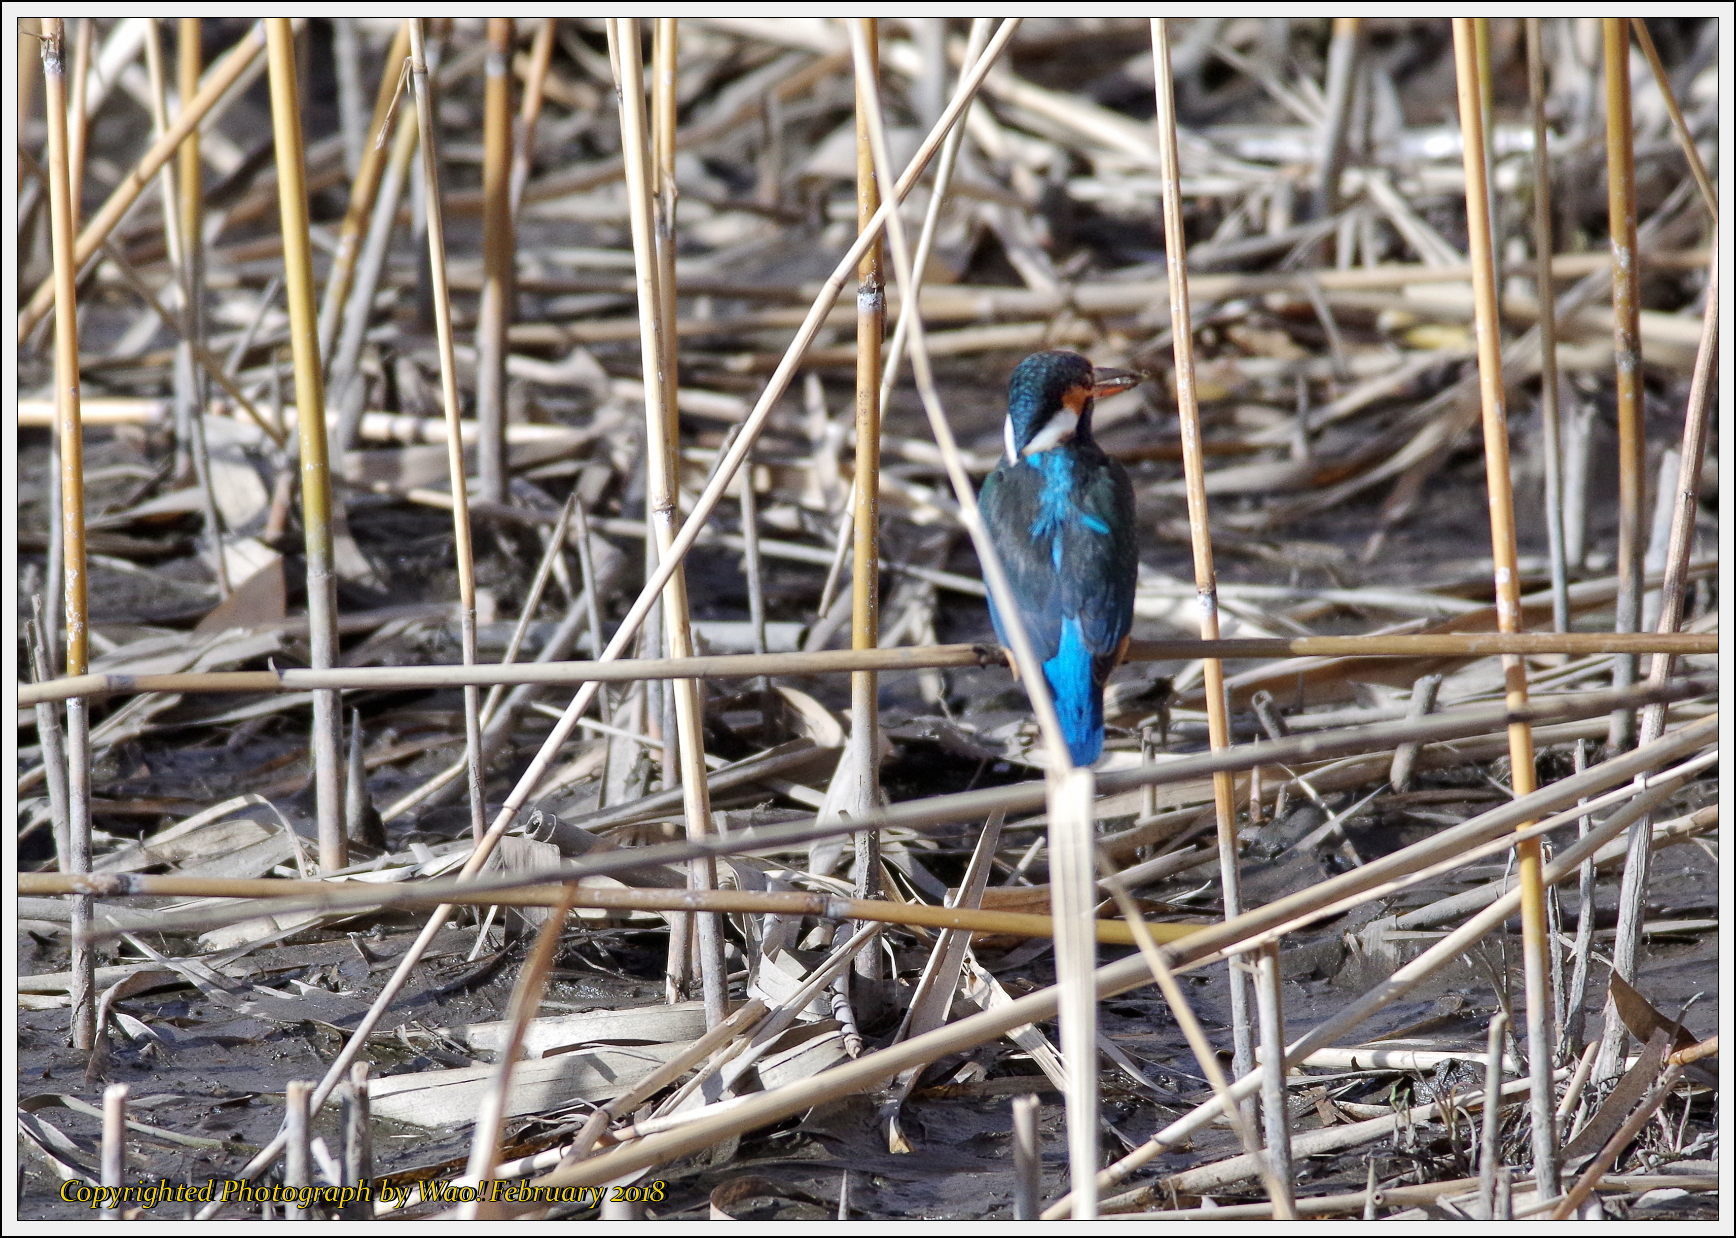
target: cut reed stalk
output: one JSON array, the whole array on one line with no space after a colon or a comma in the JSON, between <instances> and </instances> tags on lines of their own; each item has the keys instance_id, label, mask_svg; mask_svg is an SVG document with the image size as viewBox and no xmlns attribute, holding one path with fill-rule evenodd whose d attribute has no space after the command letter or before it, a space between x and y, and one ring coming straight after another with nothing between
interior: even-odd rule
<instances>
[{"instance_id":1,"label":"cut reed stalk","mask_svg":"<svg viewBox=\"0 0 1736 1238\"><path fill-rule=\"evenodd\" d=\"M1629 22L1625 18L1602 18L1608 184L1608 218L1612 264L1611 287L1614 342L1618 480L1618 539L1615 568L1621 584L1615 611L1615 631L1639 631L1646 542L1644 523L1645 458L1643 393L1641 367L1639 260L1631 99L1628 65ZM1611 717L1610 745L1626 747L1634 740L1634 717L1624 710ZM1625 655L1616 659L1613 683L1619 687L1634 682L1638 659Z\"/></svg>"},{"instance_id":2,"label":"cut reed stalk","mask_svg":"<svg viewBox=\"0 0 1736 1238\"><path fill-rule=\"evenodd\" d=\"M1464 135L1465 195L1476 314L1475 321L1498 628L1515 633L1522 623L1517 544L1507 434L1499 317L1484 124L1483 83L1477 56L1474 19L1454 19L1454 44L1461 128ZM1557 1181L1554 1127L1552 1003L1549 994L1550 948L1544 892L1541 841L1533 839L1518 847L1522 911L1527 1040L1530 1063L1534 1173L1546 1194L1554 1194ZM1538 786L1530 726L1522 724L1509 728L1513 792L1518 799L1530 795ZM1510 708L1522 707L1528 699L1527 674L1521 658L1503 658L1506 699Z\"/></svg>"},{"instance_id":3,"label":"cut reed stalk","mask_svg":"<svg viewBox=\"0 0 1736 1238\"><path fill-rule=\"evenodd\" d=\"M191 101L185 103L169 130L153 143L136 166L128 172L103 205L79 233L73 255L75 270L82 271L97 253L102 239L107 237L189 133L196 128L249 69L266 45L266 31L262 23L214 66L203 87ZM55 303L53 278L38 287L20 312L18 339L22 345Z\"/></svg>"},{"instance_id":4,"label":"cut reed stalk","mask_svg":"<svg viewBox=\"0 0 1736 1238\"><path fill-rule=\"evenodd\" d=\"M1174 388L1180 421L1189 528L1202 641L1209 643L1219 639L1218 601L1192 344L1185 236L1180 190L1180 165L1167 24L1163 18L1151 19L1156 109L1156 142L1162 175L1162 203L1170 314L1175 362ZM1227 774L1214 777L1214 806L1224 916L1231 919L1241 912L1234 781ZM1246 1075L1253 1067L1253 1016L1248 975L1232 967L1229 974L1235 1074ZM1216 753L1229 747L1230 739L1222 656L1207 656L1202 663L1210 748Z\"/></svg>"},{"instance_id":5,"label":"cut reed stalk","mask_svg":"<svg viewBox=\"0 0 1736 1238\"><path fill-rule=\"evenodd\" d=\"M410 81L415 105L425 187L424 202L443 406L447 428L448 472L452 504L461 649L464 666L475 666L477 659L475 571L463 447L462 424L448 280L438 136L421 19L409 19ZM463 690L467 774L472 837L479 841L487 829L483 784L480 685L467 684Z\"/></svg>"},{"instance_id":6,"label":"cut reed stalk","mask_svg":"<svg viewBox=\"0 0 1736 1238\"><path fill-rule=\"evenodd\" d=\"M1548 148L1547 89L1544 77L1541 18L1525 18L1524 22L1532 137L1533 254L1539 260L1534 278L1538 307L1540 393L1539 413L1541 422L1545 485L1545 516L1549 550L1554 630L1568 631L1571 623L1568 590L1565 527L1561 471L1560 396L1553 271L1540 259L1554 252L1551 176Z\"/></svg>"},{"instance_id":7,"label":"cut reed stalk","mask_svg":"<svg viewBox=\"0 0 1736 1238\"><path fill-rule=\"evenodd\" d=\"M58 18L44 18L40 45L48 142L51 253L53 268L50 286L55 310L54 357L61 533L65 669L69 675L84 674L88 664L89 630L87 558L85 545L83 439L80 405L80 365L73 213L66 117L67 106L64 57L64 22ZM67 701L67 832L71 873L89 873L92 861L89 720L85 701ZM96 1035L95 953L87 932L93 907L88 899L75 899L72 914L72 1038L75 1049L92 1050Z\"/></svg>"},{"instance_id":8,"label":"cut reed stalk","mask_svg":"<svg viewBox=\"0 0 1736 1238\"><path fill-rule=\"evenodd\" d=\"M479 424L478 472L481 497L501 504L507 500L506 420L507 332L511 321L514 293L514 222L510 197L513 136L511 101L514 20L509 17L492 17L487 20L488 55L485 62L483 182L483 258L481 295L476 326L477 370L476 420Z\"/></svg>"},{"instance_id":9,"label":"cut reed stalk","mask_svg":"<svg viewBox=\"0 0 1736 1238\"><path fill-rule=\"evenodd\" d=\"M654 533L659 565L672 559L679 512L679 424L675 396L678 359L674 333L666 329L674 317L674 209L673 156L676 54L674 22L658 18L655 133L647 130L645 78L637 19L610 19L610 54L616 73L639 306L647 443L647 519ZM696 842L714 833L704 759L703 701L697 678L672 681L678 773L665 770L681 784L688 837ZM721 925L715 915L702 915L697 919L698 965L708 1027L718 1026L727 1015L727 987ZM663 633L669 655L689 658L693 648L684 570L676 560L661 593ZM716 889L716 866L707 859L690 867L688 880L695 891ZM672 934L671 948L686 951L685 943Z\"/></svg>"},{"instance_id":10,"label":"cut reed stalk","mask_svg":"<svg viewBox=\"0 0 1736 1238\"><path fill-rule=\"evenodd\" d=\"M101 1167L101 1184L106 1190L114 1193L110 1198L117 1201L104 1207L102 1214L104 1219L121 1219L122 1210L118 1203L121 1188L125 1185L127 1114L130 1086L126 1083L110 1083L103 1092L100 1163Z\"/></svg>"},{"instance_id":11,"label":"cut reed stalk","mask_svg":"<svg viewBox=\"0 0 1736 1238\"><path fill-rule=\"evenodd\" d=\"M311 241L293 27L288 19L268 19L266 25L271 99L292 355L295 373L310 656L314 669L331 668L337 653L337 611L333 557L333 507L327 450L322 369L320 362L312 268ZM341 707L338 691L322 689L314 691L311 745L314 759L320 864L329 872L347 865L347 840L343 817Z\"/></svg>"}]
</instances>

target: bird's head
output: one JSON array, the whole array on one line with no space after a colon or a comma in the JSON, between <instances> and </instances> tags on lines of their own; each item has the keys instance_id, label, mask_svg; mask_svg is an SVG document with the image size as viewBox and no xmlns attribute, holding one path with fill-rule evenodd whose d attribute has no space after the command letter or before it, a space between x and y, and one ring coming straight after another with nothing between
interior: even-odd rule
<instances>
[{"instance_id":1,"label":"bird's head","mask_svg":"<svg viewBox=\"0 0 1736 1238\"><path fill-rule=\"evenodd\" d=\"M1009 382L1008 413L1004 432L1008 462L1048 450L1072 438L1090 439L1090 421L1095 399L1129 389L1139 382L1139 376L1126 371L1094 368L1086 358L1071 351L1054 350L1031 354L1015 368Z\"/></svg>"}]
</instances>

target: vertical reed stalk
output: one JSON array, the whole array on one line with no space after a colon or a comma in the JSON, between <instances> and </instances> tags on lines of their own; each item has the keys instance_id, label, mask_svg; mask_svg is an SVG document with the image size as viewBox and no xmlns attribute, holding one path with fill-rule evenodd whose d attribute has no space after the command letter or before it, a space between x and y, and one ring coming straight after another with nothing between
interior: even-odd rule
<instances>
[{"instance_id":1,"label":"vertical reed stalk","mask_svg":"<svg viewBox=\"0 0 1736 1238\"><path fill-rule=\"evenodd\" d=\"M500 504L507 502L506 391L507 331L512 317L514 242L514 222L510 199L513 135L511 100L514 21L509 17L492 17L487 20L488 55L485 62L483 186L483 272L476 331L478 364L477 398L479 490L483 499Z\"/></svg>"},{"instance_id":2,"label":"vertical reed stalk","mask_svg":"<svg viewBox=\"0 0 1736 1238\"><path fill-rule=\"evenodd\" d=\"M1483 1110L1478 1172L1484 1219L1492 1219L1495 1213L1497 1172L1500 1167L1500 1138L1501 1092L1503 1078L1502 1061L1504 1055L1508 1018L1505 1012L1497 1012L1492 1018L1488 1029Z\"/></svg>"},{"instance_id":3,"label":"vertical reed stalk","mask_svg":"<svg viewBox=\"0 0 1736 1238\"><path fill-rule=\"evenodd\" d=\"M1338 17L1333 19L1328 57L1321 155L1314 195L1316 217L1324 220L1339 209L1341 180L1347 146L1365 21L1359 17ZM1348 261L1349 254L1339 254L1340 261Z\"/></svg>"},{"instance_id":4,"label":"vertical reed stalk","mask_svg":"<svg viewBox=\"0 0 1736 1238\"><path fill-rule=\"evenodd\" d=\"M333 508L328 465L323 385L317 334L304 156L293 31L289 19L267 19L269 78L278 175L286 293L295 376L311 666L320 670L333 666L337 648L336 607L332 531ZM313 691L312 743L314 762L321 869L331 871L347 865L347 840L343 817L341 707L339 691L324 689Z\"/></svg>"},{"instance_id":5,"label":"vertical reed stalk","mask_svg":"<svg viewBox=\"0 0 1736 1238\"><path fill-rule=\"evenodd\" d=\"M1547 91L1544 77L1541 18L1525 18L1524 22L1532 134L1533 254L1536 265L1535 287L1539 312L1538 325L1541 351L1539 361L1541 383L1540 406L1544 459L1546 524L1549 549L1553 624L1556 631L1570 630L1564 512L1561 469L1560 393L1556 338L1551 173L1548 150Z\"/></svg>"},{"instance_id":6,"label":"vertical reed stalk","mask_svg":"<svg viewBox=\"0 0 1736 1238\"><path fill-rule=\"evenodd\" d=\"M674 310L674 206L673 153L676 51L674 21L660 18L655 29L654 133L647 133L644 70L636 19L611 19L609 29L617 80L638 290L647 432L648 502L660 565L672 556L679 516L679 459ZM697 840L713 834L704 757L703 704L698 680L671 681L676 721L677 750L688 837ZM728 1015L721 925L715 912L696 916L700 975L708 1027L715 1027ZM691 657L692 641L684 573L677 563L662 592L666 656ZM716 860L695 860L689 870L690 887L697 890L716 889Z\"/></svg>"},{"instance_id":7,"label":"vertical reed stalk","mask_svg":"<svg viewBox=\"0 0 1736 1238\"><path fill-rule=\"evenodd\" d=\"M1458 98L1464 147L1469 244L1475 303L1475 320L1498 626L1503 633L1521 630L1520 586L1502 371L1497 285L1494 267L1481 87L1472 19L1454 19ZM1534 1164L1539 1192L1547 1197L1558 1190L1554 1129L1552 1004L1549 994L1549 950L1541 842L1532 838L1518 844ZM1509 727L1513 795L1528 796L1537 786L1531 729L1523 723ZM1516 656L1503 657L1507 705L1516 709L1525 706L1529 694L1524 660Z\"/></svg>"},{"instance_id":8,"label":"vertical reed stalk","mask_svg":"<svg viewBox=\"0 0 1736 1238\"><path fill-rule=\"evenodd\" d=\"M101 1137L101 1186L118 1192L125 1182L127 1114L130 1086L125 1083L112 1083L105 1088L103 1096ZM120 1219L122 1210L118 1203L104 1208L103 1219Z\"/></svg>"},{"instance_id":9,"label":"vertical reed stalk","mask_svg":"<svg viewBox=\"0 0 1736 1238\"><path fill-rule=\"evenodd\" d=\"M425 187L424 202L446 431L459 597L459 615L463 665L475 665L477 658L475 575L448 279L434 103L429 80L421 19L407 19L410 27L410 79L415 102ZM479 842L488 828L483 797L479 686L467 685L463 692L469 801L473 838Z\"/></svg>"},{"instance_id":10,"label":"vertical reed stalk","mask_svg":"<svg viewBox=\"0 0 1736 1238\"><path fill-rule=\"evenodd\" d=\"M88 668L88 605L84 519L84 492L76 272L66 115L67 111L62 18L44 18L40 43L45 89L44 100L47 125L54 323L54 367L60 478L65 671L69 675L85 674ZM88 708L82 699L67 702L68 832L71 872L90 872L91 842ZM95 952L88 935L95 903L83 895L73 900L70 925L72 938L72 1033L74 1048L87 1051L95 1046Z\"/></svg>"},{"instance_id":11,"label":"vertical reed stalk","mask_svg":"<svg viewBox=\"0 0 1736 1238\"><path fill-rule=\"evenodd\" d=\"M330 360L346 310L362 244L387 164L388 154L383 131L389 122L403 79L403 65L409 49L408 27L400 24L386 55L362 156L351 185L345 216L341 223L323 295L320 316L320 340L322 356ZM340 383L348 372L338 370ZM332 378L332 371L328 366L327 377ZM391 197L396 208L396 194ZM340 437L339 449L345 445Z\"/></svg>"},{"instance_id":12,"label":"vertical reed stalk","mask_svg":"<svg viewBox=\"0 0 1736 1238\"><path fill-rule=\"evenodd\" d=\"M91 51L94 40L95 18L85 17L80 20L75 43L70 88L68 127L69 172L71 208L75 233L82 213L82 185L89 117L87 107L88 85Z\"/></svg>"},{"instance_id":13,"label":"vertical reed stalk","mask_svg":"<svg viewBox=\"0 0 1736 1238\"><path fill-rule=\"evenodd\" d=\"M1605 83L1607 164L1618 453L1618 537L1616 571L1619 583L1614 630L1634 633L1639 627L1646 541L1644 525L1645 458L1643 392L1641 382L1640 304L1631 97L1628 67L1628 21L1624 18L1602 18ZM1633 743L1633 710L1612 713L1609 744L1623 749ZM1613 687L1627 687L1635 681L1637 670L1636 655L1616 655Z\"/></svg>"},{"instance_id":14,"label":"vertical reed stalk","mask_svg":"<svg viewBox=\"0 0 1736 1238\"><path fill-rule=\"evenodd\" d=\"M1152 19L1157 141L1163 188L1164 237L1169 280L1171 325L1176 366L1175 385L1181 424L1183 463L1202 640L1219 638L1217 594L1191 336L1191 318L1186 269L1186 248L1179 182L1179 156L1167 27L1164 19ZM1213 785L1219 861L1225 918L1241 914L1233 775L1214 774ZM1228 970L1236 1076L1246 1076L1253 1068L1251 1004L1247 974L1233 965ZM1221 659L1203 660L1204 692L1207 706L1209 743L1213 752L1229 747L1228 710Z\"/></svg>"},{"instance_id":15,"label":"vertical reed stalk","mask_svg":"<svg viewBox=\"0 0 1736 1238\"><path fill-rule=\"evenodd\" d=\"M1276 1219L1294 1218L1293 1164L1285 1068L1285 1040L1282 995L1282 977L1278 942L1270 942L1260 948L1253 957L1260 1051L1262 1059L1261 1109L1270 1182L1278 1189L1271 1199Z\"/></svg>"},{"instance_id":16,"label":"vertical reed stalk","mask_svg":"<svg viewBox=\"0 0 1736 1238\"><path fill-rule=\"evenodd\" d=\"M886 303L881 242L871 244L857 266L854 506L852 560L852 649L875 649L879 639L879 534L880 398ZM842 799L834 799L832 806L858 816L877 805L879 760L878 674L864 670L851 675L852 725L838 775L848 780ZM865 229L880 205L880 197L869 133L868 104L878 82L879 50L876 20L862 19L861 36L866 48L856 79L856 198L858 231ZM874 830L855 835L855 890L858 898L879 897L879 836ZM857 955L857 972L871 974L877 970L878 952L865 950Z\"/></svg>"}]
</instances>

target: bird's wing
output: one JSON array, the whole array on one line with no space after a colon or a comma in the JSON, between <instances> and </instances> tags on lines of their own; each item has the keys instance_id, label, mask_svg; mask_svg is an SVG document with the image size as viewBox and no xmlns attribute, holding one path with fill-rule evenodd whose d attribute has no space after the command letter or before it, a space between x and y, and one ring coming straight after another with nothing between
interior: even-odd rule
<instances>
[{"instance_id":1,"label":"bird's wing","mask_svg":"<svg viewBox=\"0 0 1736 1238\"><path fill-rule=\"evenodd\" d=\"M1065 610L1064 575L1054 567L1052 539L1033 535L1039 512L1040 477L1027 465L1003 465L985 480L979 499L984 523L1008 577L1009 583L1039 662L1053 658L1059 646ZM997 633L1006 644L1006 633L991 597L990 611Z\"/></svg>"},{"instance_id":2,"label":"bird's wing","mask_svg":"<svg viewBox=\"0 0 1736 1238\"><path fill-rule=\"evenodd\" d=\"M1119 462L1105 458L1102 467L1089 470L1074 490L1078 518L1068 522L1062 557L1068 569L1061 574L1063 614L1079 617L1084 641L1096 659L1113 661L1130 632L1138 561L1134 503L1130 479ZM1110 666L1104 665L1099 674L1106 674Z\"/></svg>"}]
</instances>

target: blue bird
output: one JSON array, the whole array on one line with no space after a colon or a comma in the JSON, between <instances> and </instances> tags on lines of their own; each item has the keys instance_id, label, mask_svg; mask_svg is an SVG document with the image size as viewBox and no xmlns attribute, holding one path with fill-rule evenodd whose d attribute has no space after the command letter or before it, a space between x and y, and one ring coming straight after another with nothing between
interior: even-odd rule
<instances>
[{"instance_id":1,"label":"blue bird","mask_svg":"<svg viewBox=\"0 0 1736 1238\"><path fill-rule=\"evenodd\" d=\"M1098 761L1104 743L1103 692L1108 676L1123 655L1129 637L1138 560L1132 487L1125 470L1096 444L1090 430L1095 398L1130 389L1139 379L1126 371L1096 370L1084 357L1065 350L1033 353L1016 367L1009 382L1005 461L984 481L979 501L987 532L1005 569L1018 610L1047 680L1072 761L1082 768ZM990 616L1002 645L1008 643L1002 619L991 597Z\"/></svg>"}]
</instances>

